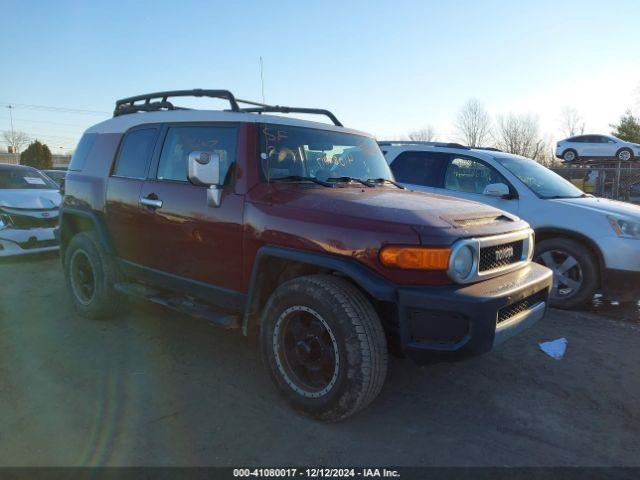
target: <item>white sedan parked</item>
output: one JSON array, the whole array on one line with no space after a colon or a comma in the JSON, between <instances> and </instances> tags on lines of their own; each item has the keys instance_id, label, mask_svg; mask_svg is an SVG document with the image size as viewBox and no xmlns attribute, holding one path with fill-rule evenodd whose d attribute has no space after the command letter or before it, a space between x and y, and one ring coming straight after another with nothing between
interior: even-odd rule
<instances>
[{"instance_id":1,"label":"white sedan parked","mask_svg":"<svg viewBox=\"0 0 640 480\"><path fill-rule=\"evenodd\" d=\"M581 135L572 137L559 141L556 145L556 157L568 162L574 161L579 158L585 159L592 158L616 158L621 161L629 161L634 159L634 157L640 157L640 145L622 140L616 137L607 135Z\"/></svg>"},{"instance_id":2,"label":"white sedan parked","mask_svg":"<svg viewBox=\"0 0 640 480\"><path fill-rule=\"evenodd\" d=\"M58 250L58 242L54 234L58 224L59 206L61 199L57 184L34 168L27 166L18 165L0 164L0 257L5 257Z\"/></svg>"},{"instance_id":3,"label":"white sedan parked","mask_svg":"<svg viewBox=\"0 0 640 480\"><path fill-rule=\"evenodd\" d=\"M397 181L414 190L444 194L485 203L519 216L530 223L536 234L534 260L554 270L554 280L550 297L553 305L563 308L575 308L589 302L598 289L622 301L640 298L640 206L594 197L583 192L557 174L530 159L489 149L473 149L455 144L396 142L379 142Z\"/></svg>"}]
</instances>

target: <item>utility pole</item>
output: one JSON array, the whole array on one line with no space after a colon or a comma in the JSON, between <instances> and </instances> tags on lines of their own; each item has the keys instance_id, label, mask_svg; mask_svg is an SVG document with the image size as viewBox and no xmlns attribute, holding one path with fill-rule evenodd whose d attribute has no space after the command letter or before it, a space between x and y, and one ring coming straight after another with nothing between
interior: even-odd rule
<instances>
[{"instance_id":1,"label":"utility pole","mask_svg":"<svg viewBox=\"0 0 640 480\"><path fill-rule=\"evenodd\" d=\"M8 105L7 107L9 110L10 115L11 133L11 138L12 144L15 140L15 136L13 124L12 115L12 105ZM11 145L12 150L16 150L15 145ZM14 152L12 153L16 153L18 152Z\"/></svg>"}]
</instances>

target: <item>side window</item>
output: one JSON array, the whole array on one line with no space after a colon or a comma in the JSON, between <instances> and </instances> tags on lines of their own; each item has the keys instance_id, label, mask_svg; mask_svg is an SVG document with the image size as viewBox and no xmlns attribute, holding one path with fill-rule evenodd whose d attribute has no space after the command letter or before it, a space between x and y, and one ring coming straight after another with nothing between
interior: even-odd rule
<instances>
[{"instance_id":1,"label":"side window","mask_svg":"<svg viewBox=\"0 0 640 480\"><path fill-rule=\"evenodd\" d=\"M438 188L442 188L442 173L449 157L449 154L422 152L404 152L397 157L392 163L391 168L395 178L398 182Z\"/></svg>"},{"instance_id":2,"label":"side window","mask_svg":"<svg viewBox=\"0 0 640 480\"><path fill-rule=\"evenodd\" d=\"M81 171L84 167L87 157L93 146L98 135L99 134L84 134L80 140L74 152L68 168L68 170L75 171Z\"/></svg>"},{"instance_id":3,"label":"side window","mask_svg":"<svg viewBox=\"0 0 640 480\"><path fill-rule=\"evenodd\" d=\"M496 170L492 167L481 162L468 158L453 157L449 163L445 175L445 188L451 190L468 193L482 194L487 185L494 183L502 183L509 185L506 179Z\"/></svg>"},{"instance_id":4,"label":"side window","mask_svg":"<svg viewBox=\"0 0 640 480\"><path fill-rule=\"evenodd\" d=\"M145 179L147 165L150 159L153 149L157 128L135 130L127 134L123 140L113 174L116 176Z\"/></svg>"},{"instance_id":5,"label":"side window","mask_svg":"<svg viewBox=\"0 0 640 480\"><path fill-rule=\"evenodd\" d=\"M206 151L220 155L220 179L226 179L229 170L236 158L237 132L236 127L188 126L186 127L172 127L168 130L158 165L157 178L163 180L182 181L187 182L187 163L188 155L194 151Z\"/></svg>"}]
</instances>

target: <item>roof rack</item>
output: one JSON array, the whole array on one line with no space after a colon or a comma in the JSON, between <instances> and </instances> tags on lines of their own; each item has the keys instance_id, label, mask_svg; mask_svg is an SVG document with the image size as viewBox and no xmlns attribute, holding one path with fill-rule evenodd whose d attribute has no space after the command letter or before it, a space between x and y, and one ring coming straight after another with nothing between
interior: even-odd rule
<instances>
[{"instance_id":1,"label":"roof rack","mask_svg":"<svg viewBox=\"0 0 640 480\"><path fill-rule=\"evenodd\" d=\"M306 108L271 105L247 100L237 99L229 90L214 90L194 89L192 90L182 90L159 92L135 96L117 100L113 116L117 116L139 112L145 112L163 110L183 110L187 108L176 106L167 99L171 97L203 97L218 98L228 100L230 104L230 111L234 112L255 113L294 113L326 115L336 126L343 126L333 113L325 109ZM238 103L252 105L252 107L240 108Z\"/></svg>"},{"instance_id":2,"label":"roof rack","mask_svg":"<svg viewBox=\"0 0 640 480\"><path fill-rule=\"evenodd\" d=\"M493 151L498 152L502 152L504 151L500 149L495 147L472 147L473 149L480 150Z\"/></svg>"},{"instance_id":3,"label":"roof rack","mask_svg":"<svg viewBox=\"0 0 640 480\"><path fill-rule=\"evenodd\" d=\"M146 111L186 109L182 107L177 107L167 100L170 97L202 97L219 98L228 100L232 111L236 112L240 111L238 104L234 96L230 91L224 90L212 90L195 89L191 90L181 90L151 93L126 98L116 101L116 106L114 112L114 117L120 115ZM161 99L160 101L152 102L153 99ZM136 103L144 100L144 103Z\"/></svg>"},{"instance_id":4,"label":"roof rack","mask_svg":"<svg viewBox=\"0 0 640 480\"><path fill-rule=\"evenodd\" d=\"M324 109L293 107L274 105L269 105L247 100L237 99L238 102L255 106L254 107L248 108L241 108L240 111L247 113L256 113L260 114L265 113L286 113L284 114L292 113L315 114L327 116L336 126L342 127L343 125L331 111Z\"/></svg>"},{"instance_id":5,"label":"roof rack","mask_svg":"<svg viewBox=\"0 0 640 480\"><path fill-rule=\"evenodd\" d=\"M404 145L414 145L427 146L442 147L463 149L470 150L470 147L458 143L446 142L436 142L422 141L400 140L395 140L391 141L380 141L377 143L381 146Z\"/></svg>"}]
</instances>

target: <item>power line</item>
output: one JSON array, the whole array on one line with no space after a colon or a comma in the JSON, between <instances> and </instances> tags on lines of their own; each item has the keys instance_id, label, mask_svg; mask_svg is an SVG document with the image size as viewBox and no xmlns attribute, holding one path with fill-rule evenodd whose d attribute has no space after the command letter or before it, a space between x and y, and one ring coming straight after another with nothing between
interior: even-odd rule
<instances>
[{"instance_id":1,"label":"power line","mask_svg":"<svg viewBox=\"0 0 640 480\"><path fill-rule=\"evenodd\" d=\"M42 105L26 104L22 104L10 102L0 102L0 106L1 105L7 106L13 108L17 108L29 110L39 110L55 112L66 113L88 114L97 115L110 115L110 112L92 110L80 109L75 109L63 107L46 106Z\"/></svg>"},{"instance_id":2,"label":"power line","mask_svg":"<svg viewBox=\"0 0 640 480\"><path fill-rule=\"evenodd\" d=\"M81 136L79 134L77 137L69 136L65 136L45 134L32 132L22 132L31 137L42 137L59 138L59 139L75 141Z\"/></svg>"},{"instance_id":3,"label":"power line","mask_svg":"<svg viewBox=\"0 0 640 480\"><path fill-rule=\"evenodd\" d=\"M58 122L53 122L40 120L36 120L19 118L15 118L12 120L16 121L32 123L38 123L55 125L62 126L66 126L83 129L82 128L88 127L85 125L81 125L73 124Z\"/></svg>"}]
</instances>

